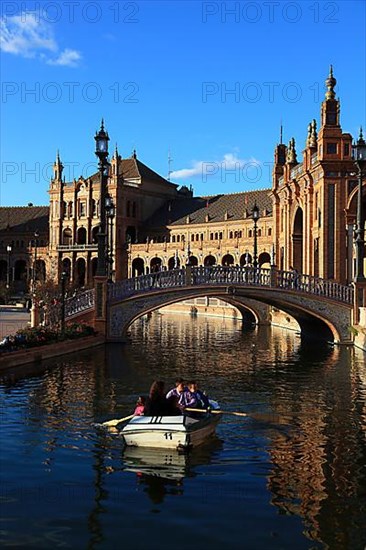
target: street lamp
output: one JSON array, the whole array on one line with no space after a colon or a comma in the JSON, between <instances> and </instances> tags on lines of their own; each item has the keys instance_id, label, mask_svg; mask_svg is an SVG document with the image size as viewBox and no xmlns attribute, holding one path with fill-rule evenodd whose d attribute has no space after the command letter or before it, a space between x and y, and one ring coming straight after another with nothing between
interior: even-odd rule
<instances>
[{"instance_id":1,"label":"street lamp","mask_svg":"<svg viewBox=\"0 0 366 550\"><path fill-rule=\"evenodd\" d=\"M65 329L65 301L66 287L66 283L68 276L68 275L64 270L61 274L61 332L64 333Z\"/></svg>"},{"instance_id":2,"label":"street lamp","mask_svg":"<svg viewBox=\"0 0 366 550\"><path fill-rule=\"evenodd\" d=\"M108 153L108 144L109 138L108 134L104 129L104 122L102 118L100 131L95 134L96 148L95 153L99 160L100 184L100 222L98 236L98 260L96 274L98 276L105 277L107 273L106 272L106 180L108 173L108 165L107 161Z\"/></svg>"},{"instance_id":3,"label":"street lamp","mask_svg":"<svg viewBox=\"0 0 366 550\"><path fill-rule=\"evenodd\" d=\"M34 244L34 254L33 273L33 294L35 291L37 275L37 255L38 241L39 233L37 229L34 234L34 239L35 237Z\"/></svg>"},{"instance_id":4,"label":"street lamp","mask_svg":"<svg viewBox=\"0 0 366 550\"><path fill-rule=\"evenodd\" d=\"M354 280L356 282L365 282L364 269L364 247L365 243L364 238L364 225L365 219L363 210L362 191L362 178L366 163L366 144L363 138L362 129L361 127L359 138L356 144L353 145L353 158L358 168L358 186L357 209L357 222L355 234L356 256L356 270Z\"/></svg>"},{"instance_id":5,"label":"street lamp","mask_svg":"<svg viewBox=\"0 0 366 550\"><path fill-rule=\"evenodd\" d=\"M108 193L106 196L106 205L107 227L107 266L108 278L112 281L113 271L113 265L114 261L113 256L113 220L115 216L115 206L112 198Z\"/></svg>"},{"instance_id":6,"label":"street lamp","mask_svg":"<svg viewBox=\"0 0 366 550\"><path fill-rule=\"evenodd\" d=\"M254 237L253 258L253 265L255 269L258 267L257 250L257 225L259 218L259 209L255 202L252 211L252 215L254 223Z\"/></svg>"},{"instance_id":7,"label":"street lamp","mask_svg":"<svg viewBox=\"0 0 366 550\"><path fill-rule=\"evenodd\" d=\"M8 290L10 286L11 274L11 270L10 261L11 257L12 247L11 245L7 245L8 262L7 267L8 267L7 272L7 280L6 287Z\"/></svg>"}]
</instances>

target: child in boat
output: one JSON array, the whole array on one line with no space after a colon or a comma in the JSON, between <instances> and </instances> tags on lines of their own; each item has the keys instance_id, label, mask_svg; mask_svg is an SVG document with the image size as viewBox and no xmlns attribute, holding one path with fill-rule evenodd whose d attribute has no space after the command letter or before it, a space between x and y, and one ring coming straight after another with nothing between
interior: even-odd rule
<instances>
[{"instance_id":1,"label":"child in boat","mask_svg":"<svg viewBox=\"0 0 366 550\"><path fill-rule=\"evenodd\" d=\"M206 409L210 407L209 399L202 391L198 389L198 385L195 381L191 381L187 384L188 390L186 393L186 405L184 406L191 408L195 408Z\"/></svg>"},{"instance_id":2,"label":"child in boat","mask_svg":"<svg viewBox=\"0 0 366 550\"><path fill-rule=\"evenodd\" d=\"M138 401L137 399L136 406L134 411L134 415L137 416L144 415L145 413L145 404L146 400L144 396L139 396Z\"/></svg>"}]
</instances>

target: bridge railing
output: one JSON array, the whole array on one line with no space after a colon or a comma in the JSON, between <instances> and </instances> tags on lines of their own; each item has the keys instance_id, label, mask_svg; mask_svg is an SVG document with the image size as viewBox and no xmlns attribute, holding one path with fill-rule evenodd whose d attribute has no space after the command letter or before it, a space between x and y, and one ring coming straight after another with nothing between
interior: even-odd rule
<instances>
[{"instance_id":1,"label":"bridge railing","mask_svg":"<svg viewBox=\"0 0 366 550\"><path fill-rule=\"evenodd\" d=\"M110 302L115 302L132 295L154 290L187 286L223 285L228 286L254 286L276 288L305 293L319 296L349 304L353 304L353 287L319 278L301 274L291 271L282 271L275 269L256 268L249 266L242 267L210 266L195 266L148 274L110 284L108 291L108 298Z\"/></svg>"},{"instance_id":2,"label":"bridge railing","mask_svg":"<svg viewBox=\"0 0 366 550\"><path fill-rule=\"evenodd\" d=\"M90 309L94 308L95 302L95 289L90 289L80 293L73 297L66 299L65 304L65 317L66 319L75 315L81 313Z\"/></svg>"}]
</instances>

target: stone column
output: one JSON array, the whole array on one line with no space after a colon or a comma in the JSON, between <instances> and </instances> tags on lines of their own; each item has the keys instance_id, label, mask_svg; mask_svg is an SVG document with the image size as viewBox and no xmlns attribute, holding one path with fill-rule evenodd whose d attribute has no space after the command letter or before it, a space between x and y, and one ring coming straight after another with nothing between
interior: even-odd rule
<instances>
[{"instance_id":1,"label":"stone column","mask_svg":"<svg viewBox=\"0 0 366 550\"><path fill-rule=\"evenodd\" d=\"M38 326L39 324L39 309L38 305L35 300L35 299L34 295L32 298L31 317L31 328L34 328Z\"/></svg>"}]
</instances>

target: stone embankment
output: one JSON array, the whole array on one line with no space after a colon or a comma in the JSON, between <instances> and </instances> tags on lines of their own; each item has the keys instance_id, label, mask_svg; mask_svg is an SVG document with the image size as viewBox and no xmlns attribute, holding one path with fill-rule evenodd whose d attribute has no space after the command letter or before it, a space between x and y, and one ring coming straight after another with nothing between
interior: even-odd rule
<instances>
[{"instance_id":1,"label":"stone embankment","mask_svg":"<svg viewBox=\"0 0 366 550\"><path fill-rule=\"evenodd\" d=\"M0 354L0 371L19 366L32 363L37 363L43 360L61 356L71 353L99 346L105 343L105 337L101 335L93 335L91 336L83 337L45 345L17 351Z\"/></svg>"}]
</instances>

